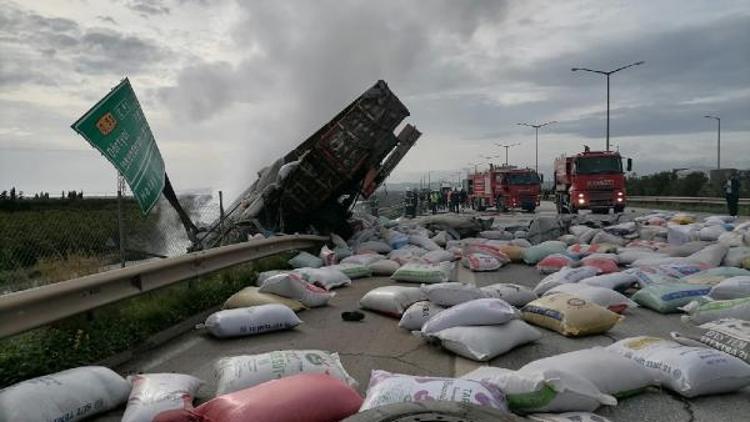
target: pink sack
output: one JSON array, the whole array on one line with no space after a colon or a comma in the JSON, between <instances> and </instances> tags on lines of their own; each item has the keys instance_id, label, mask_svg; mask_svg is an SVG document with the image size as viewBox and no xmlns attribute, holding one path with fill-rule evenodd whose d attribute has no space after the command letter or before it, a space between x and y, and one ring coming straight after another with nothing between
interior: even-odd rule
<instances>
[{"instance_id":1,"label":"pink sack","mask_svg":"<svg viewBox=\"0 0 750 422\"><path fill-rule=\"evenodd\" d=\"M464 248L462 252L464 256L466 256L477 253L492 256L498 260L501 265L506 264L510 262L510 258L506 254L501 251L499 247L487 244L472 244Z\"/></svg>"},{"instance_id":2,"label":"pink sack","mask_svg":"<svg viewBox=\"0 0 750 422\"><path fill-rule=\"evenodd\" d=\"M294 422L300 421L313 422L333 422L342 420L356 413L364 401L357 392L340 380L324 374L301 374L266 382L256 386L219 396L195 408L188 410L174 410L161 413L154 418L154 422Z\"/></svg>"},{"instance_id":3,"label":"pink sack","mask_svg":"<svg viewBox=\"0 0 750 422\"><path fill-rule=\"evenodd\" d=\"M607 254L593 254L582 259L581 261L584 266L596 268L598 274L606 274L620 271L619 270L617 255Z\"/></svg>"},{"instance_id":4,"label":"pink sack","mask_svg":"<svg viewBox=\"0 0 750 422\"><path fill-rule=\"evenodd\" d=\"M560 270L560 269L569 265L575 261L573 259L565 255L561 254L553 254L546 257L539 262L536 266L538 271L544 274L550 274Z\"/></svg>"}]
</instances>

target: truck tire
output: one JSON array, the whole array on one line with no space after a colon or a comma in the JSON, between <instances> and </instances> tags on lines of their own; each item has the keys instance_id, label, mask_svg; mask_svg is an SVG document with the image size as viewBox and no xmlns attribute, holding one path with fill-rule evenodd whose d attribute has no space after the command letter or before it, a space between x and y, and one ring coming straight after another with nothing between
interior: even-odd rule
<instances>
[{"instance_id":1,"label":"truck tire","mask_svg":"<svg viewBox=\"0 0 750 422\"><path fill-rule=\"evenodd\" d=\"M418 402L400 403L377 407L351 416L341 422L462 422L515 422L524 420L511 414L503 413L496 409L484 406L479 406L457 402L439 401L428 401L424 402Z\"/></svg>"},{"instance_id":2,"label":"truck tire","mask_svg":"<svg viewBox=\"0 0 750 422\"><path fill-rule=\"evenodd\" d=\"M624 205L614 206L614 212L617 213L623 213L625 208L625 206Z\"/></svg>"}]
</instances>

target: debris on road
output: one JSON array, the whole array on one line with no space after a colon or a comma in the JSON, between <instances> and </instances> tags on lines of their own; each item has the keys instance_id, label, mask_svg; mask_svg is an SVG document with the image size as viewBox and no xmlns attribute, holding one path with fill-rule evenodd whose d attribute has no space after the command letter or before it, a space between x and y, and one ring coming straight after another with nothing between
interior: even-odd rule
<instances>
[{"instance_id":1,"label":"debris on road","mask_svg":"<svg viewBox=\"0 0 750 422\"><path fill-rule=\"evenodd\" d=\"M623 356L642 366L646 370L663 386L686 397L734 392L750 384L750 365L735 357L715 349L687 346L665 339L641 336L621 340L606 348Z\"/></svg>"},{"instance_id":2,"label":"debris on road","mask_svg":"<svg viewBox=\"0 0 750 422\"><path fill-rule=\"evenodd\" d=\"M492 407L503 412L508 412L505 394L496 386L478 381L462 379L439 377L417 377L409 375L397 374L381 370L374 370L371 375L366 397L360 409L362 411L386 405L411 401L454 401Z\"/></svg>"},{"instance_id":3,"label":"debris on road","mask_svg":"<svg viewBox=\"0 0 750 422\"><path fill-rule=\"evenodd\" d=\"M548 356L527 363L517 370L491 367L481 368L460 379L395 374L374 368L365 400L350 388L357 383L343 367L335 352L291 350L225 358L217 362L218 396L201 405L163 413L156 420L183 420L187 413L198 420L220 417L230 421L237 415L270 415L271 409L258 401L285 388L284 403L290 409L303 409L313 422L322 413L343 418L356 413L363 415L408 399L427 409L433 401L464 401L511 417L509 411L536 420L565 420L566 416L606 420L590 412L651 387L666 387L686 397L737 391L750 385L750 359L746 350L750 341L750 271L741 268L750 253L750 225L719 216L700 219L665 212L637 218L593 219L587 216L546 217L522 225L465 215L448 214L392 220L357 214L349 221L356 230L345 239L334 234L318 255L300 251L289 263L293 268L259 273L256 287L246 287L227 300L223 309L207 318L206 328L219 338L291 328L302 322L293 311L328 305L336 296L331 290L358 284L360 278L381 275L377 285L359 298L359 308L397 319L393 325L409 331L440 350L474 361L487 362L515 349L532 348L550 330L582 345L580 350ZM621 339L609 347L585 347L580 337L605 333L612 339L639 305L649 310L636 312L682 313L683 330L671 332L672 340L645 336ZM530 288L512 280L501 282L503 272L510 263L533 265L547 276ZM343 404L328 400L310 401L314 395L298 383L312 379L345 398ZM498 274L498 282L481 287L458 277ZM349 310L341 314L343 320L361 320L365 313ZM467 395L455 396L456 388L464 388ZM667 373L656 368L675 368Z\"/></svg>"},{"instance_id":4,"label":"debris on road","mask_svg":"<svg viewBox=\"0 0 750 422\"><path fill-rule=\"evenodd\" d=\"M353 388L340 380L329 375L313 373L306 373L272 380L253 387L218 396L193 409L168 411L160 413L153 422L242 422L250 420L260 422L287 422L303 420L313 422L320 422L341 420L357 412L362 404L362 398Z\"/></svg>"},{"instance_id":5,"label":"debris on road","mask_svg":"<svg viewBox=\"0 0 750 422\"><path fill-rule=\"evenodd\" d=\"M183 409L190 407L199 388L203 385L204 381L190 375L167 373L154 373L129 376L128 381L133 385L128 399L128 403L122 418L122 422L137 422L152 421L160 412Z\"/></svg>"},{"instance_id":6,"label":"debris on road","mask_svg":"<svg viewBox=\"0 0 750 422\"><path fill-rule=\"evenodd\" d=\"M245 355L222 358L215 362L214 368L217 380L217 395L229 393L256 386L271 380L301 374L326 374L342 381L351 386L357 386L357 381L351 377L343 366L337 354L319 350L285 350L253 355Z\"/></svg>"},{"instance_id":7,"label":"debris on road","mask_svg":"<svg viewBox=\"0 0 750 422\"><path fill-rule=\"evenodd\" d=\"M293 310L283 304L267 304L256 306L222 310L215 312L208 317L204 324L200 324L195 328L204 328L215 337L222 338L255 335L274 331L291 329L302 323Z\"/></svg>"},{"instance_id":8,"label":"debris on road","mask_svg":"<svg viewBox=\"0 0 750 422\"><path fill-rule=\"evenodd\" d=\"M125 403L131 390L131 385L121 376L108 368L100 366L82 366L23 381L0 391L0 421L78 421L115 408Z\"/></svg>"}]
</instances>

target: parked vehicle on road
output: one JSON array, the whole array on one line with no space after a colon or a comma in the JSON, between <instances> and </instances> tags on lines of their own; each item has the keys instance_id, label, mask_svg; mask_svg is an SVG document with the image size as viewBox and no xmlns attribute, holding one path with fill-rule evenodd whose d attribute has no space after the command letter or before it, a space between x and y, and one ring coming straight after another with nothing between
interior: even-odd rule
<instances>
[{"instance_id":1,"label":"parked vehicle on road","mask_svg":"<svg viewBox=\"0 0 750 422\"><path fill-rule=\"evenodd\" d=\"M589 209L596 213L606 213L612 208L616 213L624 211L627 200L625 188L625 180L621 155L615 151L592 151L586 146L584 152L571 156L562 155L555 160L554 167L554 178L555 200L558 213L575 213L581 209ZM627 172L632 169L632 159L628 158L626 168Z\"/></svg>"},{"instance_id":2,"label":"parked vehicle on road","mask_svg":"<svg viewBox=\"0 0 750 422\"><path fill-rule=\"evenodd\" d=\"M532 213L540 203L541 179L533 169L510 166L498 166L490 165L489 170L471 175L470 179L470 200L475 209L482 210L494 205L498 211L506 211L510 209L522 209Z\"/></svg>"}]
</instances>

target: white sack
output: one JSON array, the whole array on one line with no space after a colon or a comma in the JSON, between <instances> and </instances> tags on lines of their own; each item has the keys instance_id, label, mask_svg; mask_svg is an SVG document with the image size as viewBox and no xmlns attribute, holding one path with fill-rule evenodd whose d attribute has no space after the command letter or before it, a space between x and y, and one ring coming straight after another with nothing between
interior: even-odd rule
<instances>
[{"instance_id":1,"label":"white sack","mask_svg":"<svg viewBox=\"0 0 750 422\"><path fill-rule=\"evenodd\" d=\"M712 287L708 295L714 299L721 300L734 299L746 297L750 297L750 276L737 276L735 277L731 277L724 280Z\"/></svg>"},{"instance_id":2,"label":"white sack","mask_svg":"<svg viewBox=\"0 0 750 422\"><path fill-rule=\"evenodd\" d=\"M420 301L411 305L404 311L398 326L410 331L421 330L424 324L427 320L446 309L446 308L435 304L429 301Z\"/></svg>"},{"instance_id":3,"label":"white sack","mask_svg":"<svg viewBox=\"0 0 750 422\"><path fill-rule=\"evenodd\" d=\"M550 289L559 285L567 283L575 283L586 278L592 277L596 275L597 271L595 268L586 266L576 268L566 267L557 272L554 273L547 276L537 284L533 291L536 295L541 295Z\"/></svg>"},{"instance_id":4,"label":"white sack","mask_svg":"<svg viewBox=\"0 0 750 422\"><path fill-rule=\"evenodd\" d=\"M336 287L347 286L351 284L351 279L338 269L329 267L322 267L320 268L300 268L295 270L294 272L300 274L309 283L313 284L326 290L330 290Z\"/></svg>"},{"instance_id":5,"label":"white sack","mask_svg":"<svg viewBox=\"0 0 750 422\"><path fill-rule=\"evenodd\" d=\"M637 303L634 302L623 295L613 290L608 288L585 285L577 283L571 284L564 284L553 288L547 291L543 296L556 293L567 293L571 295L579 297L615 312L620 313L624 312L626 309L638 307Z\"/></svg>"},{"instance_id":6,"label":"white sack","mask_svg":"<svg viewBox=\"0 0 750 422\"><path fill-rule=\"evenodd\" d=\"M626 272L618 272L591 277L580 280L578 284L607 288L614 290L624 290L626 289L638 281L637 277L634 274Z\"/></svg>"},{"instance_id":7,"label":"white sack","mask_svg":"<svg viewBox=\"0 0 750 422\"><path fill-rule=\"evenodd\" d=\"M279 304L268 304L250 307L229 309L215 312L208 316L203 326L215 337L222 338L260 334L267 332L290 329L302 323L295 313L289 307Z\"/></svg>"},{"instance_id":8,"label":"white sack","mask_svg":"<svg viewBox=\"0 0 750 422\"><path fill-rule=\"evenodd\" d=\"M687 311L687 315L683 315L681 318L683 322L690 323L697 325L722 319L736 319L750 321L750 296L744 298L712 301L700 304Z\"/></svg>"},{"instance_id":9,"label":"white sack","mask_svg":"<svg viewBox=\"0 0 750 422\"><path fill-rule=\"evenodd\" d=\"M433 264L437 264L441 262L447 262L455 260L455 257L453 253L442 249L438 250L431 251L423 255L421 258L424 261Z\"/></svg>"},{"instance_id":10,"label":"white sack","mask_svg":"<svg viewBox=\"0 0 750 422\"><path fill-rule=\"evenodd\" d=\"M278 275L265 280L259 290L262 293L272 293L297 300L307 307L314 307L325 306L331 298L336 294L332 292L328 292L324 289L313 285L307 282L298 274L291 273Z\"/></svg>"},{"instance_id":11,"label":"white sack","mask_svg":"<svg viewBox=\"0 0 750 422\"><path fill-rule=\"evenodd\" d=\"M323 265L323 260L320 258L307 252L303 251L288 261L291 266L295 268L309 267L318 268Z\"/></svg>"},{"instance_id":12,"label":"white sack","mask_svg":"<svg viewBox=\"0 0 750 422\"><path fill-rule=\"evenodd\" d=\"M534 422L611 422L611 420L593 413L583 412L567 412L565 413L540 413L528 415L528 419Z\"/></svg>"},{"instance_id":13,"label":"white sack","mask_svg":"<svg viewBox=\"0 0 750 422\"><path fill-rule=\"evenodd\" d=\"M483 326L463 326L450 328L437 332L433 336L441 340L442 347L468 359L479 361L488 361L513 349L518 346L538 340L541 336L540 332L521 320L512 320L504 324Z\"/></svg>"},{"instance_id":14,"label":"white sack","mask_svg":"<svg viewBox=\"0 0 750 422\"><path fill-rule=\"evenodd\" d=\"M621 340L607 347L611 351L620 354L645 369L664 386L686 397L693 397L712 394L729 393L750 385L750 365L735 357L711 348L685 346L672 341L653 337L640 336Z\"/></svg>"},{"instance_id":15,"label":"white sack","mask_svg":"<svg viewBox=\"0 0 750 422\"><path fill-rule=\"evenodd\" d=\"M373 263L387 258L382 255L371 253L366 254L359 254L350 256L345 258L340 261L341 264L357 264L367 266Z\"/></svg>"},{"instance_id":16,"label":"white sack","mask_svg":"<svg viewBox=\"0 0 750 422\"><path fill-rule=\"evenodd\" d=\"M23 381L0 390L0 421L40 421L78 421L117 407L127 400L131 387L125 379L108 368L100 366L82 366Z\"/></svg>"},{"instance_id":17,"label":"white sack","mask_svg":"<svg viewBox=\"0 0 750 422\"><path fill-rule=\"evenodd\" d=\"M483 298L474 300L457 305L442 312L429 319L423 326L422 331L425 335L431 335L448 328L459 326L490 325L502 324L519 317L518 311L506 302L500 299L490 298Z\"/></svg>"},{"instance_id":18,"label":"white sack","mask_svg":"<svg viewBox=\"0 0 750 422\"><path fill-rule=\"evenodd\" d=\"M520 368L518 372L524 374L540 373L547 379L566 374L572 374L585 378L597 387L603 394L618 395L627 395L657 383L657 378L640 365L602 347L595 347L564 353L534 361Z\"/></svg>"},{"instance_id":19,"label":"white sack","mask_svg":"<svg viewBox=\"0 0 750 422\"><path fill-rule=\"evenodd\" d=\"M382 286L369 291L360 299L359 303L362 308L371 310L393 316L400 317L404 311L406 309L415 302L427 300L425 294L417 287L393 286Z\"/></svg>"},{"instance_id":20,"label":"white sack","mask_svg":"<svg viewBox=\"0 0 750 422\"><path fill-rule=\"evenodd\" d=\"M522 374L508 369L489 366L482 366L466 374L460 378L486 382L496 386L506 393L509 409L516 413L543 412L592 411L602 405L616 405L617 401L614 397L601 393L596 386L586 379L574 374L568 374L548 379L540 374Z\"/></svg>"},{"instance_id":21,"label":"white sack","mask_svg":"<svg viewBox=\"0 0 750 422\"><path fill-rule=\"evenodd\" d=\"M429 301L441 306L449 307L473 300L488 297L484 291L472 284L468 284L457 282L446 282L427 285L422 285L420 288Z\"/></svg>"},{"instance_id":22,"label":"white sack","mask_svg":"<svg viewBox=\"0 0 750 422\"><path fill-rule=\"evenodd\" d=\"M391 276L401 265L397 262L393 260L387 259L383 259L368 265L368 267L372 272L373 275L378 276Z\"/></svg>"},{"instance_id":23,"label":"white sack","mask_svg":"<svg viewBox=\"0 0 750 422\"><path fill-rule=\"evenodd\" d=\"M127 406L122 417L122 422L151 422L155 416L164 411L190 408L195 394L204 382L199 379L189 375L168 373L155 373L129 376L128 381L133 385L129 396Z\"/></svg>"},{"instance_id":24,"label":"white sack","mask_svg":"<svg viewBox=\"0 0 750 422\"><path fill-rule=\"evenodd\" d=\"M505 394L497 387L477 381L454 378L415 376L392 373L381 370L373 370L365 399L361 407L360 412L373 408L398 403L428 401L451 401L482 406L489 406L504 412L508 412Z\"/></svg>"},{"instance_id":25,"label":"white sack","mask_svg":"<svg viewBox=\"0 0 750 422\"><path fill-rule=\"evenodd\" d=\"M480 288L486 293L487 297L502 299L513 306L519 308L538 298L530 289L522 285L507 283L498 283Z\"/></svg>"},{"instance_id":26,"label":"white sack","mask_svg":"<svg viewBox=\"0 0 750 422\"><path fill-rule=\"evenodd\" d=\"M729 248L723 260L722 265L726 266L737 267L741 267L743 260L750 256L750 246L741 246Z\"/></svg>"},{"instance_id":27,"label":"white sack","mask_svg":"<svg viewBox=\"0 0 750 422\"><path fill-rule=\"evenodd\" d=\"M449 281L453 270L453 264L449 262L442 262L438 264L425 264L410 262L400 267L391 277L394 280L406 282L427 283L440 283Z\"/></svg>"},{"instance_id":28,"label":"white sack","mask_svg":"<svg viewBox=\"0 0 750 422\"><path fill-rule=\"evenodd\" d=\"M439 245L427 237L418 235L409 235L409 243L423 248L429 251L433 251L443 249Z\"/></svg>"},{"instance_id":29,"label":"white sack","mask_svg":"<svg viewBox=\"0 0 750 422\"><path fill-rule=\"evenodd\" d=\"M356 380L349 375L341 363L338 354L319 350L283 350L260 354L235 356L222 358L216 361L214 367L217 384L217 396L255 386L268 381L305 373L310 374L327 374L342 381L351 386L357 386Z\"/></svg>"}]
</instances>

